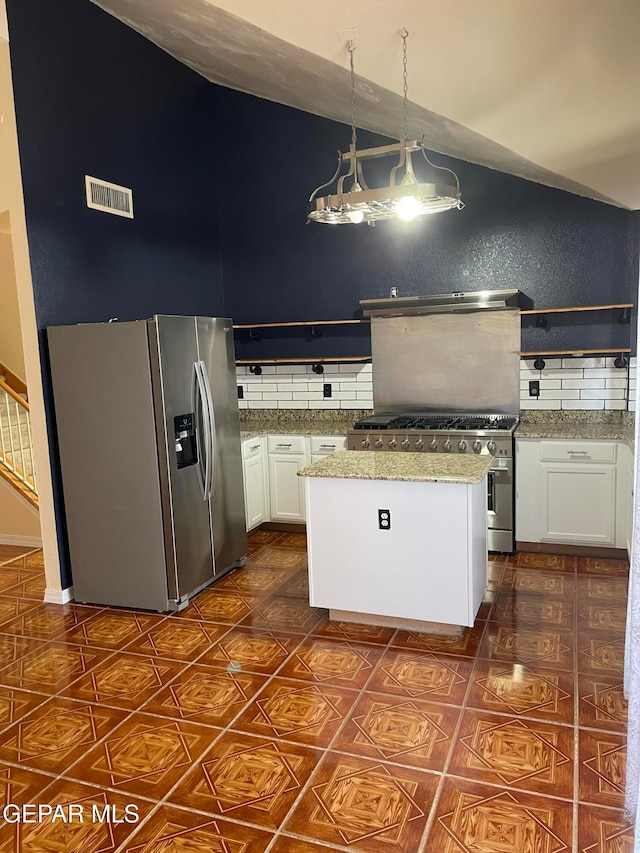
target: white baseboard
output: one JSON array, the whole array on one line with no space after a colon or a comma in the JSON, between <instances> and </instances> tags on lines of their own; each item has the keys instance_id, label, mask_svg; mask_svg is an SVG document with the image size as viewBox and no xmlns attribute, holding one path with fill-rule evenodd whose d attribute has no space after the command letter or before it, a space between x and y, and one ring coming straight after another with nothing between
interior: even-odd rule
<instances>
[{"instance_id":1,"label":"white baseboard","mask_svg":"<svg viewBox=\"0 0 640 853\"><path fill-rule=\"evenodd\" d=\"M35 549L42 547L42 540L40 537L20 536L5 534L0 534L0 544L31 547Z\"/></svg>"},{"instance_id":2,"label":"white baseboard","mask_svg":"<svg viewBox=\"0 0 640 853\"><path fill-rule=\"evenodd\" d=\"M45 591L44 600L45 603L60 604L65 604L73 600L73 587L70 587L63 590L55 590L47 588Z\"/></svg>"}]
</instances>

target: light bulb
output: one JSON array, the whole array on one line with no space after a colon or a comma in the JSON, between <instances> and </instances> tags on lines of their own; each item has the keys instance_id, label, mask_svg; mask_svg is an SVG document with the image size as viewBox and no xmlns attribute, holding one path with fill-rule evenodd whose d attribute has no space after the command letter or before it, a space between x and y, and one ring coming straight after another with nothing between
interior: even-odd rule
<instances>
[{"instance_id":1,"label":"light bulb","mask_svg":"<svg viewBox=\"0 0 640 853\"><path fill-rule=\"evenodd\" d=\"M398 201L395 205L395 211L398 217L405 221L410 221L416 218L421 212L421 206L418 200L413 196L406 196Z\"/></svg>"},{"instance_id":2,"label":"light bulb","mask_svg":"<svg viewBox=\"0 0 640 853\"><path fill-rule=\"evenodd\" d=\"M361 210L355 209L347 212L347 216L351 223L358 224L364 222L364 212Z\"/></svg>"}]
</instances>

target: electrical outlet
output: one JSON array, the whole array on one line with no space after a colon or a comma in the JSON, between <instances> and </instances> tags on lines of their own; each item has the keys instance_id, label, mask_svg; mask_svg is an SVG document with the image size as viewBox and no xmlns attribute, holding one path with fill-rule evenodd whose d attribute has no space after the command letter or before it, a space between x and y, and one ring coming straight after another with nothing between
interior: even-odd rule
<instances>
[{"instance_id":1,"label":"electrical outlet","mask_svg":"<svg viewBox=\"0 0 640 853\"><path fill-rule=\"evenodd\" d=\"M323 384L323 397L326 398L331 398L332 396L332 387L331 383L327 383Z\"/></svg>"},{"instance_id":2,"label":"electrical outlet","mask_svg":"<svg viewBox=\"0 0 640 853\"><path fill-rule=\"evenodd\" d=\"M529 396L532 397L538 398L540 394L540 382L537 380L529 380Z\"/></svg>"},{"instance_id":3,"label":"electrical outlet","mask_svg":"<svg viewBox=\"0 0 640 853\"><path fill-rule=\"evenodd\" d=\"M391 519L390 510L386 509L378 509L378 515L379 529L384 530L391 530Z\"/></svg>"},{"instance_id":4,"label":"electrical outlet","mask_svg":"<svg viewBox=\"0 0 640 853\"><path fill-rule=\"evenodd\" d=\"M237 395L239 400L242 400L244 397L244 390L243 386L238 385L237 388Z\"/></svg>"}]
</instances>

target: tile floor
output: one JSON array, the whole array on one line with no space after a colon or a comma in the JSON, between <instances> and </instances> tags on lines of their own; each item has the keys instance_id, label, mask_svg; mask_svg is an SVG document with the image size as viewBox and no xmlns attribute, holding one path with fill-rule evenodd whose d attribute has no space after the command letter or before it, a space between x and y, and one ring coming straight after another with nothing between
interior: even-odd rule
<instances>
[{"instance_id":1,"label":"tile floor","mask_svg":"<svg viewBox=\"0 0 640 853\"><path fill-rule=\"evenodd\" d=\"M198 853L320 853L324 849L403 853L619 853L632 849L632 834L621 814L624 786L626 709L621 687L628 564L620 561L523 554L491 559L489 591L475 626L456 639L329 622L325 613L307 606L305 537L259 530L250 537L250 562L199 596L183 614L169 616L96 607L43 605L42 553L0 545L0 773L3 802L81 806L84 820L0 823L0 853ZM101 816L108 805L111 821L91 820L93 806ZM140 822L127 822L136 808Z\"/></svg>"}]
</instances>

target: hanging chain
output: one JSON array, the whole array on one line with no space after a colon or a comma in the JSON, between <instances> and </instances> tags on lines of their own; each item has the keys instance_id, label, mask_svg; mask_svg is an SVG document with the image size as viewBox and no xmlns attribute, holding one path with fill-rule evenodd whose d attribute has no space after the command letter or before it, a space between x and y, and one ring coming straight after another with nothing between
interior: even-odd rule
<instances>
[{"instance_id":1,"label":"hanging chain","mask_svg":"<svg viewBox=\"0 0 640 853\"><path fill-rule=\"evenodd\" d=\"M351 99L352 137L351 142L354 153L356 149L356 140L357 133L356 126L356 104L355 81L354 58L354 53L356 48L354 40L350 40L348 48L350 57L351 87Z\"/></svg>"},{"instance_id":2,"label":"hanging chain","mask_svg":"<svg viewBox=\"0 0 640 853\"><path fill-rule=\"evenodd\" d=\"M401 35L403 42L403 85L404 107L404 141L408 139L408 74L407 47L407 39L409 34L406 28L401 31Z\"/></svg>"}]
</instances>

